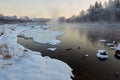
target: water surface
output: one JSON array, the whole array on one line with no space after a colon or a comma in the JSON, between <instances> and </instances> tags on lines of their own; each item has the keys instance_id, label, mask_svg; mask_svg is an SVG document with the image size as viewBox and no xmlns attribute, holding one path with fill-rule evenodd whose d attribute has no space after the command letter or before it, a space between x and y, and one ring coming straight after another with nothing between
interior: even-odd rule
<instances>
[{"instance_id":1,"label":"water surface","mask_svg":"<svg viewBox=\"0 0 120 80\"><path fill-rule=\"evenodd\" d=\"M109 42L113 41L114 40L119 42L120 41L120 37L119 32L120 34L120 29L119 24L97 24L51 24L51 30L55 30L64 31L65 33L65 34L57 38L63 42L60 45L54 46L47 44L43 44L37 43L35 42L31 39L18 38L18 43L32 50L41 52L43 56L49 56L52 58L58 59L61 60L69 65L73 70L73 72L75 76L74 80L120 80L120 76L116 77L113 75L117 72L120 72L120 60L115 58L114 55L115 53L113 49L111 49L103 43L100 43L99 40L101 39L105 39ZM103 61L99 60L96 56L97 50L99 50L100 49L104 49L108 51L109 58L107 60ZM51 48L52 47L56 47L57 49L57 50L53 52L47 51L47 48ZM84 57L87 53L89 56L85 58ZM66 50L67 48L71 48L71 50ZM77 48L80 47L80 49Z\"/></svg>"}]
</instances>

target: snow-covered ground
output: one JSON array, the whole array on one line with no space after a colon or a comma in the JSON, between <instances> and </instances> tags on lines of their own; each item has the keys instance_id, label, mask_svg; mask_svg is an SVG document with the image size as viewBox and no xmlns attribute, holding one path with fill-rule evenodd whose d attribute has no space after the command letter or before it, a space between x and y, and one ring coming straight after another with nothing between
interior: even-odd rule
<instances>
[{"instance_id":1,"label":"snow-covered ground","mask_svg":"<svg viewBox=\"0 0 120 80\"><path fill-rule=\"evenodd\" d=\"M71 80L71 76L73 76L72 71L72 69L65 63L61 61L56 59L52 59L48 57L42 57L40 52L35 52L25 48L21 45L17 43L17 37L18 35L22 35L26 37L32 37L34 41L36 41L42 43L47 43L56 45L57 44L61 42L58 40L56 40L56 37L64 33L60 32L56 32L58 31L53 32L48 30L42 30L40 24L39 26L35 24L34 25L30 25L28 24L23 26L17 25L19 24L14 25L10 25L6 24L7 25L3 25L5 29L5 31L4 35L1 35L0 38L0 52L1 50L0 59L0 80ZM8 59L4 59L1 57L5 55L8 54L12 56L12 58ZM1 30L0 32L4 31L1 29L0 29ZM7 47L5 45L6 43ZM36 27L31 27L34 26Z\"/></svg>"}]
</instances>

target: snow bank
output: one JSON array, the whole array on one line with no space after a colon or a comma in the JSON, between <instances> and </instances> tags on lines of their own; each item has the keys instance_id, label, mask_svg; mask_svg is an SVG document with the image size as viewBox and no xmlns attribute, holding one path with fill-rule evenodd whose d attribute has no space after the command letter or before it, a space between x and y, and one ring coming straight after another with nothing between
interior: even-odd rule
<instances>
[{"instance_id":1,"label":"snow bank","mask_svg":"<svg viewBox=\"0 0 120 80\"><path fill-rule=\"evenodd\" d=\"M30 26L26 25L27 26L10 25L4 25L5 29L5 35L0 36L0 44L2 45L6 43L8 47L9 54L13 56L12 57L11 59L2 59L2 55L0 55L0 80L71 80L71 76L73 76L72 71L72 69L65 63L56 59L52 59L48 57L43 57L42 58L41 53L32 51L28 49L25 48L17 43L17 35L22 32L26 32L26 35L28 32L30 36L31 33L29 32L32 32L36 38L38 33L39 34L43 36L41 37L38 36L40 39L40 40L44 42L43 40L47 40L46 36L47 37L48 37L47 35L49 35L49 38L48 42L51 39L55 39L56 35L58 35L53 33L57 33L58 32L54 32L52 33L54 34L50 35L49 34L49 32L46 32L42 30L39 31L38 29L32 30L30 29L34 29ZM15 27L15 29L14 30L10 29L12 28ZM35 31L37 31L37 34L35 35L34 33L36 33ZM51 38L50 38L51 36L53 37ZM39 26L38 27L39 29ZM28 30L30 31L27 31ZM33 35L32 36L33 38Z\"/></svg>"},{"instance_id":2,"label":"snow bank","mask_svg":"<svg viewBox=\"0 0 120 80\"><path fill-rule=\"evenodd\" d=\"M98 50L98 53L96 54L98 58L105 59L109 58L108 57L106 50ZM106 55L102 54L105 53L106 53Z\"/></svg>"},{"instance_id":3,"label":"snow bank","mask_svg":"<svg viewBox=\"0 0 120 80\"><path fill-rule=\"evenodd\" d=\"M66 64L58 60L53 59L40 56L41 55L33 54L28 55L30 56L25 56L17 59L13 58L9 60L4 60L0 59L1 64L0 65L0 80L71 80L70 75L72 75L71 70L71 68Z\"/></svg>"},{"instance_id":4,"label":"snow bank","mask_svg":"<svg viewBox=\"0 0 120 80\"><path fill-rule=\"evenodd\" d=\"M55 51L57 49L55 48L48 48L47 50L51 51Z\"/></svg>"}]
</instances>

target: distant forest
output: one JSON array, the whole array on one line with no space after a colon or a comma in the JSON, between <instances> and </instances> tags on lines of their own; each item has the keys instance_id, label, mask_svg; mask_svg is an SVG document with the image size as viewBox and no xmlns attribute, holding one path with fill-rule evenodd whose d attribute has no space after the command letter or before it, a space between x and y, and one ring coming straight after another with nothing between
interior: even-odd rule
<instances>
[{"instance_id":1,"label":"distant forest","mask_svg":"<svg viewBox=\"0 0 120 80\"><path fill-rule=\"evenodd\" d=\"M45 23L51 19L41 18L30 18L27 16L23 16L18 18L15 14L15 16L6 16L2 14L0 14L0 23L20 23L33 22L38 22Z\"/></svg>"},{"instance_id":2,"label":"distant forest","mask_svg":"<svg viewBox=\"0 0 120 80\"><path fill-rule=\"evenodd\" d=\"M87 11L82 10L79 15L74 15L69 18L65 19L65 17L59 17L58 20L60 22L76 23L85 22L101 22L99 21L103 22L101 21L110 22L120 22L120 0L109 0L109 2L105 2L103 5L101 2L95 2L95 4L94 5L90 5L90 6Z\"/></svg>"}]
</instances>

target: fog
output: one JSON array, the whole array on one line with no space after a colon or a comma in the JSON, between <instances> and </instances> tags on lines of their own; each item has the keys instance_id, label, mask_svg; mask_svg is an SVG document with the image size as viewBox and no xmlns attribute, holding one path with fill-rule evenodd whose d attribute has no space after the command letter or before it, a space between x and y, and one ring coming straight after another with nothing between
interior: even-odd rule
<instances>
[{"instance_id":1,"label":"fog","mask_svg":"<svg viewBox=\"0 0 120 80\"><path fill-rule=\"evenodd\" d=\"M74 14L79 14L79 13L82 9L86 10L89 6L91 4L95 3L95 1L99 1L104 2L109 0L0 0L0 5L1 9L0 11L2 14L9 15L25 16L34 17L45 17L45 18L47 17L52 18L56 17L61 16L69 17Z\"/></svg>"}]
</instances>

